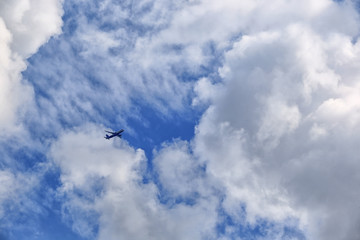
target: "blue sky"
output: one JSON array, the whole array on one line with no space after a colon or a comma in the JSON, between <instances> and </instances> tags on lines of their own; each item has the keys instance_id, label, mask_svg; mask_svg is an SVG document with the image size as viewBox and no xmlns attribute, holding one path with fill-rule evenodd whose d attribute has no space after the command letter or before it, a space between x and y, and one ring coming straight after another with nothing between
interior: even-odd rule
<instances>
[{"instance_id":1,"label":"blue sky","mask_svg":"<svg viewBox=\"0 0 360 240\"><path fill-rule=\"evenodd\" d=\"M195 239L288 240L292 239L341 240L358 239L360 219L359 200L360 168L358 143L360 134L360 45L358 41L360 22L356 1L306 0L302 1L206 0L183 0L175 2L164 0L118 1L66 0L4 0L0 5L0 240L29 239L33 240L60 239L88 240L93 239ZM124 128L123 139L104 140L104 130L116 130Z\"/></svg>"}]
</instances>

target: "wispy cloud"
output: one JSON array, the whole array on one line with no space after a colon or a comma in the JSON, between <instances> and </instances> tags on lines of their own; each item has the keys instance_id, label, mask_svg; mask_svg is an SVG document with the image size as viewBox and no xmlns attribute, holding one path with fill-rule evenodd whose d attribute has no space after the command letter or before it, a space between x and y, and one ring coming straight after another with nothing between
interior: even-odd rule
<instances>
[{"instance_id":1,"label":"wispy cloud","mask_svg":"<svg viewBox=\"0 0 360 240\"><path fill-rule=\"evenodd\" d=\"M65 5L64 28L66 32L43 48L38 55L32 58L28 69L24 74L34 86L37 92L36 100L40 110L37 114L38 118L32 117L30 124L36 125L39 117L44 128L62 128L63 124L74 125L79 125L89 120L107 125L118 123L124 124L129 117L138 118L140 106L151 106L157 114L171 116L170 112L174 110L185 111L186 104L189 100L189 93L191 89L191 84L182 81L181 76L188 65L191 72L198 75L200 63L194 66L187 55L178 51L176 47L160 40L157 34L164 26L178 6L170 6L166 3L161 2L125 3L118 4L111 1L106 1L99 4L88 2L76 2L66 1ZM61 119L61 125L53 126L60 123L53 118Z\"/></svg>"}]
</instances>

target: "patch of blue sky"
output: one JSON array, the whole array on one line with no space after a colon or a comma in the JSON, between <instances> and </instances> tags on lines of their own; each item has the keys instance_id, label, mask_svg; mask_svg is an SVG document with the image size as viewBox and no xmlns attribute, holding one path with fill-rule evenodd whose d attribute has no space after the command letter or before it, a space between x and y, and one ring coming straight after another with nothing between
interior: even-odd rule
<instances>
[{"instance_id":1,"label":"patch of blue sky","mask_svg":"<svg viewBox=\"0 0 360 240\"><path fill-rule=\"evenodd\" d=\"M26 178L29 176L36 176L38 183L30 190L25 190L15 199L9 199L2 203L2 207L5 214L0 220L0 239L9 240L27 239L30 240L67 239L82 240L82 238L72 231L71 225L62 221L61 206L62 201L55 193L56 189L61 186L58 169L54 168L48 168L45 163L46 157L43 152L39 151L27 146L10 141L6 144L1 144L1 148L7 148L0 150L2 154L6 153L8 158L14 160L4 165L4 156L1 157L2 168L6 165L5 170L13 173L15 177L23 176L20 184L24 184L24 186L30 184ZM16 192L19 186L13 186Z\"/></svg>"},{"instance_id":2,"label":"patch of blue sky","mask_svg":"<svg viewBox=\"0 0 360 240\"><path fill-rule=\"evenodd\" d=\"M353 0L352 2L355 4L356 9L360 14L360 0ZM335 0L333 1L341 2L345 2L345 0Z\"/></svg>"},{"instance_id":3,"label":"patch of blue sky","mask_svg":"<svg viewBox=\"0 0 360 240\"><path fill-rule=\"evenodd\" d=\"M124 131L124 136L131 144L133 146L137 148L142 148L145 152L148 158L152 160L152 151L162 143L173 139L178 138L184 140L190 140L194 135L194 128L197 122L198 113L195 112L193 116L187 113L183 114L189 116L181 116L181 114L174 113L171 119L164 118L156 113L155 114L154 109L144 106L139 109L143 117L140 119L135 118L129 120L131 128L136 129L137 135L129 135ZM115 126L111 127L115 129Z\"/></svg>"},{"instance_id":4,"label":"patch of blue sky","mask_svg":"<svg viewBox=\"0 0 360 240\"><path fill-rule=\"evenodd\" d=\"M52 129L59 130L59 127L68 128L81 124L83 120L92 121L91 117L88 112L81 108L76 101L89 101L83 94L89 93L91 87L101 90L102 86L100 82L96 80L96 77L91 75L87 72L81 71L81 65L75 64L71 67L65 64L62 69L61 65L64 65L60 59L66 61L69 57L64 56L61 50L56 47L61 44L56 40L51 40L49 45L40 49L39 53L29 59L29 67L23 74L24 78L28 80L33 85L35 94L35 99L37 106L37 112L31 112L32 116L25 119L25 123L29 125L29 129L36 130L38 135L48 135L47 131L53 133ZM66 89L72 80L74 83L74 89ZM59 91L66 93L66 97L59 95ZM37 121L43 117L44 121ZM54 125L60 125L55 129ZM70 73L65 71L72 71Z\"/></svg>"},{"instance_id":5,"label":"patch of blue sky","mask_svg":"<svg viewBox=\"0 0 360 240\"><path fill-rule=\"evenodd\" d=\"M102 1L81 1L83 2L67 0L64 4L65 15L62 17L65 24L70 20L70 25L64 25L64 31L69 26L77 26L74 21L74 19L80 16L84 16L91 25L97 26L97 28L105 32L112 32L122 28L126 29L128 36L143 36L148 33L153 34L168 25L168 21L161 21L165 24L160 25L150 21L144 22L140 20L145 16L151 14L154 9L155 1L110 1L106 2ZM171 11L167 10L167 14L171 16ZM74 28L72 28L70 32L73 33ZM167 17L163 15L160 17Z\"/></svg>"},{"instance_id":6,"label":"patch of blue sky","mask_svg":"<svg viewBox=\"0 0 360 240\"><path fill-rule=\"evenodd\" d=\"M50 236L55 235L53 236L60 235L62 232L65 236L68 235L74 235L71 229L67 227L61 222L61 218L52 207L51 211L47 211L44 207L44 203L40 202L36 206L34 211L30 206L22 206L28 204L37 204L34 200L34 196L30 196L33 199L24 199L19 203L14 206L14 202L2 204L7 215L0 220L0 231L4 238L8 240L27 239L55 239L53 238L47 238ZM36 209L40 205L42 209ZM57 232L53 230L58 229ZM76 238L70 238L73 239L78 239ZM30 194L34 195L34 193Z\"/></svg>"},{"instance_id":7,"label":"patch of blue sky","mask_svg":"<svg viewBox=\"0 0 360 240\"><path fill-rule=\"evenodd\" d=\"M9 239L7 235L4 233L3 234L0 230L0 240L8 240Z\"/></svg>"},{"instance_id":8,"label":"patch of blue sky","mask_svg":"<svg viewBox=\"0 0 360 240\"><path fill-rule=\"evenodd\" d=\"M68 208L62 204L67 201L68 196L56 192L56 189L61 186L59 169L53 168L45 173L42 179L41 189L38 192L38 201L43 200L43 203L39 203L44 209L42 214L38 216L37 229L41 230L41 238L33 238L36 239L70 239L79 240L92 239L90 236L83 236L74 230L73 227L74 220L69 217L75 214L76 210ZM98 225L94 224L98 216L94 213L83 213L82 216L86 216L89 223L92 227L92 235L96 236L98 232ZM94 201L94 194L100 194L99 191L99 183L92 189L96 189L91 196L80 191L73 191L75 195L83 200L90 201Z\"/></svg>"},{"instance_id":9,"label":"patch of blue sky","mask_svg":"<svg viewBox=\"0 0 360 240\"><path fill-rule=\"evenodd\" d=\"M11 190L18 192L18 188L25 188L24 192L19 192L20 196L18 196L14 199L5 200L2 205L4 213L4 217L0 219L0 232L2 239L10 240L27 239L31 240L64 239L72 239L77 240L83 239L73 232L70 224L67 224L62 221L61 206L62 200L53 195L57 188L61 186L59 170L48 165L46 153L46 145L39 149L35 147L30 143L25 143L16 137L0 144L0 169L11 172L15 178L20 178L20 182L15 184ZM26 190L26 185L31 184L31 179L26 179L31 176L35 177L37 182L30 190Z\"/></svg>"},{"instance_id":10,"label":"patch of blue sky","mask_svg":"<svg viewBox=\"0 0 360 240\"><path fill-rule=\"evenodd\" d=\"M331 0L340 4L345 3L346 3L350 2L352 5L353 3L358 12L360 12L360 1L358 0L353 0L349 1L345 0Z\"/></svg>"},{"instance_id":11,"label":"patch of blue sky","mask_svg":"<svg viewBox=\"0 0 360 240\"><path fill-rule=\"evenodd\" d=\"M32 169L36 169L39 163L47 161L46 157L43 152L33 148L29 146L25 146L16 140L9 140L9 141L1 143L0 152L2 161L0 163L2 167L9 167L14 170L27 171ZM7 158L13 161L6 161Z\"/></svg>"},{"instance_id":12,"label":"patch of blue sky","mask_svg":"<svg viewBox=\"0 0 360 240\"><path fill-rule=\"evenodd\" d=\"M11 225L5 225L0 228L0 240L17 240L21 239L34 240L50 240L48 239L57 240L69 239L76 240L86 240L78 234L74 232L70 224L63 221L61 215L61 210L56 208L53 204L50 209L43 209L41 214L37 213L25 213L21 214L17 213L12 219L7 219L8 222L11 222ZM6 211L9 213L9 210ZM0 224L1 227L1 221Z\"/></svg>"},{"instance_id":13,"label":"patch of blue sky","mask_svg":"<svg viewBox=\"0 0 360 240\"><path fill-rule=\"evenodd\" d=\"M254 224L249 224L246 220L246 207L244 204L241 208L242 213L238 213L236 219L232 216L225 212L221 207L218 212L220 221L217 225L217 233L218 237L225 237L232 239L236 239L239 237L242 239L250 240L263 239L282 239L305 240L306 238L303 232L295 225L290 225L279 223L269 221L265 219L258 218ZM296 220L289 220L290 223L296 222Z\"/></svg>"},{"instance_id":14,"label":"patch of blue sky","mask_svg":"<svg viewBox=\"0 0 360 240\"><path fill-rule=\"evenodd\" d=\"M64 223L61 219L61 212L57 211L53 211L53 208L52 210L47 212L47 214L40 219L38 229L41 229L41 231L37 237L33 239L36 240L50 240L48 239L57 240L62 240L66 239L77 240L83 240L88 239L81 236L73 231L71 225L69 224ZM24 239L22 238L16 238L19 239ZM28 239L30 238L25 238Z\"/></svg>"},{"instance_id":15,"label":"patch of blue sky","mask_svg":"<svg viewBox=\"0 0 360 240\"><path fill-rule=\"evenodd\" d=\"M61 205L62 219L62 224L67 227L67 226L71 226L74 233L78 235L79 239L83 238L88 240L95 239L98 234L99 230L99 215L96 211L88 209L85 210L80 207L73 206L69 205ZM91 201L93 200L88 198L87 194L82 194L78 192L76 193L81 195L80 197L78 194L78 198L83 203L88 203L85 201ZM68 196L64 196L64 200L66 201ZM70 196L69 199L74 199L74 196ZM88 199L81 198L83 197Z\"/></svg>"},{"instance_id":16,"label":"patch of blue sky","mask_svg":"<svg viewBox=\"0 0 360 240\"><path fill-rule=\"evenodd\" d=\"M200 194L196 192L191 192L193 193L186 195L188 196L175 196L177 197L172 196L165 191L160 187L161 188L158 187L159 190L158 199L161 204L165 205L170 209L175 207L178 205L182 205L193 206L199 202L200 199L201 201L201 196Z\"/></svg>"}]
</instances>

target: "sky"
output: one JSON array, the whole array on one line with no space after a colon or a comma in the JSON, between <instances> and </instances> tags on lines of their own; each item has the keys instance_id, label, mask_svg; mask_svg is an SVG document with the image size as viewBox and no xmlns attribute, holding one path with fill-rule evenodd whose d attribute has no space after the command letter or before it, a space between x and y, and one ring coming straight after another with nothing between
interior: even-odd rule
<instances>
[{"instance_id":1,"label":"sky","mask_svg":"<svg viewBox=\"0 0 360 240\"><path fill-rule=\"evenodd\" d=\"M359 2L355 0L237 0L119 0L0 0L0 240L119 240L123 239L142 240L203 240L360 240L360 51L360 33ZM124 129L123 138L104 139L105 131Z\"/></svg>"}]
</instances>

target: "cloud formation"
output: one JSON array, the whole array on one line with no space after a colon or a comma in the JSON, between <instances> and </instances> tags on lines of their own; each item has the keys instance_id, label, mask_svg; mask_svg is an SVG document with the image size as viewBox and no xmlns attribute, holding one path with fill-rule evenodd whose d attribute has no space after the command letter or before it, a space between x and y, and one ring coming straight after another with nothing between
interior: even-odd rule
<instances>
[{"instance_id":1,"label":"cloud formation","mask_svg":"<svg viewBox=\"0 0 360 240\"><path fill-rule=\"evenodd\" d=\"M242 36L225 55L224 65L219 72L224 81L218 93L211 100L212 104L204 115L197 129L195 140L195 152L207 162L207 170L227 187L226 204L228 213L234 213L241 202L245 202L249 221L253 221L253 217L263 217L270 220L284 220L291 216L300 219L300 226L309 239L357 239L359 222L356 203L359 196L355 193L359 180L356 173L360 167L357 161L357 149L354 144L358 139L359 123L357 113L358 86L356 82L358 43L352 41L357 35L357 24L358 14L350 8L350 2L345 2L340 4L329 1L320 1L312 5L302 15L293 15L294 19L280 24L267 17L257 14L257 19L266 19L266 24L260 22ZM275 5L280 4L276 9L301 9L303 3L277 1ZM327 19L343 19L342 23L327 25ZM198 87L199 97L206 96L208 90ZM343 24L349 28L341 28ZM347 18L340 18L346 14Z\"/></svg>"},{"instance_id":2,"label":"cloud formation","mask_svg":"<svg viewBox=\"0 0 360 240\"><path fill-rule=\"evenodd\" d=\"M112 144L103 140L99 133L102 129L89 125L85 128L64 134L52 147L51 156L62 171L61 179L62 185L60 192L64 197L64 205L63 209L65 220L72 219L74 230L86 237L100 239L178 239L199 239L214 235L216 199L203 199L194 205L180 204L173 206L161 204L158 198L159 191L153 183L144 184L141 178L144 174L146 163L144 152L140 149L135 150L124 141L116 141ZM99 231L95 231L98 226Z\"/></svg>"},{"instance_id":3,"label":"cloud formation","mask_svg":"<svg viewBox=\"0 0 360 240\"><path fill-rule=\"evenodd\" d=\"M53 1L2 1L0 4L0 32L1 37L0 41L1 57L0 71L1 75L1 102L0 109L2 113L0 119L0 123L2 130L7 129L14 126L18 120L17 115L19 108L23 106L27 101L31 101L32 95L32 89L21 81L21 72L26 69L25 59L37 51L39 47L49 39L52 35L60 33L62 23L61 16L62 14L61 1L55 0Z\"/></svg>"},{"instance_id":4,"label":"cloud formation","mask_svg":"<svg viewBox=\"0 0 360 240\"><path fill-rule=\"evenodd\" d=\"M56 190L62 205L62 218L80 235L89 239L244 239L250 234L255 239L358 239L360 219L358 186L360 165L358 159L359 125L359 16L351 1L336 2L328 0L310 1L218 1L213 0L172 2L164 1L117 2L108 0L100 3L88 1L65 1L64 34L51 42L32 58L26 75L34 88L36 107L27 112L29 117L25 122L30 130L44 128L43 134L54 132L48 157L60 172L60 187ZM0 109L7 113L0 117L1 126L11 126L17 118L17 112L32 95L31 88L21 84L20 72L25 69L25 59L33 53L52 35L59 32L61 9L58 1L46 1L49 16L36 13L42 9L31 1L3 2L0 23L1 73L4 77ZM205 109L195 129L193 140L170 139L154 150L152 159L147 159L143 150L134 148L125 141L106 142L99 134L105 125L125 124L129 118L142 118L139 105L145 105L161 116L180 115L189 109ZM0 179L3 183L0 193L11 193L7 189L18 182L13 172L0 170ZM40 23L44 24L34 32L29 30ZM28 45L24 43L25 37L30 39ZM12 8L16 14L8 14Z\"/></svg>"},{"instance_id":5,"label":"cloud formation","mask_svg":"<svg viewBox=\"0 0 360 240\"><path fill-rule=\"evenodd\" d=\"M39 106L38 112L32 112L33 117L29 124L34 125L38 122L42 123L42 128L61 130L64 125L81 125L85 119L106 125L127 124L128 119L141 119L141 107L148 107L155 110L153 114L170 117L174 110L186 112L186 106L191 90L191 84L182 81L182 75L184 71L193 72L199 71L199 64L194 65L191 57L181 54L182 47L162 41L156 34L168 25L172 15L184 3L172 4L162 1L142 1L137 3L110 1L104 1L100 3L89 1L66 1L63 6L66 11L64 18L64 29L65 33L42 49L37 56L32 57L26 76L39 92L36 96L36 100ZM52 119L62 119L57 121Z\"/></svg>"},{"instance_id":6,"label":"cloud formation","mask_svg":"<svg viewBox=\"0 0 360 240\"><path fill-rule=\"evenodd\" d=\"M209 208L220 222L219 207L235 221L244 224L244 213L246 223L255 226L261 219L284 226L299 228L308 239L357 239L359 225L356 188L359 182L356 144L359 125L357 110L359 94L356 78L358 74L358 42L353 43L358 31L358 16L350 2L337 3L326 0L314 2L277 1L271 4L265 1L236 3L205 1L185 8L176 13L169 27L159 32L159 41L181 44L192 50L199 48L208 41L214 41L220 50L225 41L235 36L235 41L226 43L229 47L225 54L223 64L217 73L223 81L216 83L210 78L201 78L194 89L197 94L195 105L205 101L209 106L196 129L196 135L191 144L177 141L163 146L154 160L155 168L161 185L168 196L186 199L196 195L195 202L201 202L202 197L211 196L218 200L220 195L212 195L210 188L221 189L224 197L215 208ZM224 22L215 20L212 24L214 31L196 31L204 19L220 19L224 12L235 22L229 29L223 28ZM275 229L266 236L281 239L287 237L283 230L277 233ZM116 222L121 226L124 218L112 218L111 225ZM154 206L161 206L152 192ZM143 188L134 187L134 192L147 192ZM144 220L160 218L149 214ZM231 226L226 224L225 229L231 232ZM226 230L222 236L232 236ZM182 38L173 33L180 33L186 37ZM299 234L294 237L300 239L304 236ZM100 227L100 235L104 233Z\"/></svg>"},{"instance_id":7,"label":"cloud formation","mask_svg":"<svg viewBox=\"0 0 360 240\"><path fill-rule=\"evenodd\" d=\"M39 47L47 41L52 36L60 33L62 22L61 18L62 12L61 1L31 1L20 0L12 1L5 0L0 2L0 113L0 142L1 146L0 173L0 219L1 217L0 225L1 239L3 232L9 232L10 235L15 232L20 232L25 229L31 228L32 224L28 221L26 226L17 224L19 217L25 215L36 215L41 212L41 208L33 199L33 194L40 182L39 177L40 173L36 170L24 171L27 160L12 156L12 150L20 151L24 151L31 141L28 137L27 129L23 128L24 113L33 105L33 88L23 80L21 74L26 68L26 59L37 51ZM25 139L16 138L16 134L20 135Z\"/></svg>"}]
</instances>

